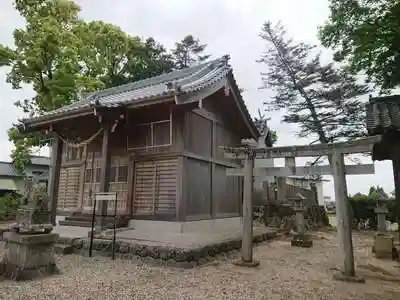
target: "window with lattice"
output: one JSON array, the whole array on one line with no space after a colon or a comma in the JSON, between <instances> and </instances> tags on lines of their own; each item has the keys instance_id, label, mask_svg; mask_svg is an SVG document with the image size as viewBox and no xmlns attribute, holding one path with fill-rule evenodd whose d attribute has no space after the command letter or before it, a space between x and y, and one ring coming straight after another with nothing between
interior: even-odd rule
<instances>
[{"instance_id":1,"label":"window with lattice","mask_svg":"<svg viewBox=\"0 0 400 300\"><path fill-rule=\"evenodd\" d=\"M160 121L141 124L137 125L134 129L128 136L128 148L135 149L140 149L156 147L168 146L172 144L172 125L171 120L164 120Z\"/></svg>"}]
</instances>

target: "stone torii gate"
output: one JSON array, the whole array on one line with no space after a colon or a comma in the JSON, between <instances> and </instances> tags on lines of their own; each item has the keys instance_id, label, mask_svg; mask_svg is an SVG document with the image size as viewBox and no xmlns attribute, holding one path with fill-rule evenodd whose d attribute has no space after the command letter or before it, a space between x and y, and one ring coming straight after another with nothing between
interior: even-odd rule
<instances>
[{"instance_id":1,"label":"stone torii gate","mask_svg":"<svg viewBox=\"0 0 400 300\"><path fill-rule=\"evenodd\" d=\"M242 140L242 147L223 147L225 158L243 160L243 170L235 172L228 170L227 173L233 175L233 173L244 176L243 200L243 225L241 262L239 264L247 266L253 266L259 263L253 260L253 252L252 239L253 235L252 218L252 202L253 180L254 160L258 158L262 159L285 158L286 167L284 173L291 169L290 173L297 175L296 171L295 160L296 157L304 157L327 156L331 157L331 168L324 166L321 170L325 169L327 174L333 174L336 203L336 213L338 220L337 226L338 230L339 248L342 255L342 261L339 274L335 274L335 279L346 280L357 280L355 273L354 259L351 230L349 208L347 200L346 172L353 174L360 174L370 173L370 166L362 166L358 173L355 167L345 166L344 159L344 154L349 154L371 152L373 145L381 140L381 136L366 137L352 142L340 143L321 144L300 146L290 146L269 148L260 146L255 140ZM312 170L303 169L307 172Z\"/></svg>"}]
</instances>

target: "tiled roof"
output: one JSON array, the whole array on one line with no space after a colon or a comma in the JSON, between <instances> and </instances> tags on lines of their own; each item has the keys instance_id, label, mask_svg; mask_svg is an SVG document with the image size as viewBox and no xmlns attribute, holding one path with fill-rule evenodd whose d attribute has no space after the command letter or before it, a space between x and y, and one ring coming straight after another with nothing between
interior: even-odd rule
<instances>
[{"instance_id":1,"label":"tiled roof","mask_svg":"<svg viewBox=\"0 0 400 300\"><path fill-rule=\"evenodd\" d=\"M0 176L18 177L22 175L14 168L12 163L8 162L0 161ZM49 166L50 164L50 159L49 157L39 156L31 156L31 165L29 166Z\"/></svg>"},{"instance_id":2,"label":"tiled roof","mask_svg":"<svg viewBox=\"0 0 400 300\"><path fill-rule=\"evenodd\" d=\"M97 91L90 94L82 100L49 112L41 116L22 120L20 121L25 124L48 119L53 117L75 112L92 106L96 104L105 107L116 107L134 103L138 103L149 99L161 97L165 95L173 94L173 87L167 85L177 85L182 93L195 92L203 88L210 86L220 80L225 78L232 70L228 62L228 56L223 57L188 68L164 74L147 79L115 87Z\"/></svg>"},{"instance_id":3,"label":"tiled roof","mask_svg":"<svg viewBox=\"0 0 400 300\"><path fill-rule=\"evenodd\" d=\"M400 95L392 95L383 97L371 98L367 106L367 127L369 134L380 134L386 132L384 131L393 130L400 131Z\"/></svg>"},{"instance_id":4,"label":"tiled roof","mask_svg":"<svg viewBox=\"0 0 400 300\"><path fill-rule=\"evenodd\" d=\"M18 177L21 176L14 168L12 164L13 163L7 162L0 162L0 176Z\"/></svg>"}]
</instances>

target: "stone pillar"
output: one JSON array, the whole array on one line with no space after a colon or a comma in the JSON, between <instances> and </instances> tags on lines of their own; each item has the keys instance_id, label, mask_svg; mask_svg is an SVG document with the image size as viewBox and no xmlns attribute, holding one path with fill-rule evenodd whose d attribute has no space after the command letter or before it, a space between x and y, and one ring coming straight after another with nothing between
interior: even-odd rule
<instances>
[{"instance_id":1,"label":"stone pillar","mask_svg":"<svg viewBox=\"0 0 400 300\"><path fill-rule=\"evenodd\" d=\"M387 234L386 223L386 215L388 212L384 199L379 200L376 209L375 207L375 212L377 215L378 228L378 232L375 237L373 249L373 252L377 258L392 258L395 250L394 245L394 238Z\"/></svg>"},{"instance_id":2,"label":"stone pillar","mask_svg":"<svg viewBox=\"0 0 400 300\"><path fill-rule=\"evenodd\" d=\"M334 184L336 203L336 209L337 227L339 248L342 259L342 262L340 266L340 271L334 274L334 278L337 280L363 283L366 279L356 276L355 269L353 248L352 239L351 227L350 206L348 201L344 157L343 153L338 152L335 151L330 158L331 162Z\"/></svg>"},{"instance_id":3,"label":"stone pillar","mask_svg":"<svg viewBox=\"0 0 400 300\"><path fill-rule=\"evenodd\" d=\"M396 220L398 224L398 231L397 233L398 241L400 241L400 158L396 158L398 159L393 159L392 163L393 167L394 182L395 190L395 199L396 203L395 207L396 211Z\"/></svg>"},{"instance_id":4,"label":"stone pillar","mask_svg":"<svg viewBox=\"0 0 400 300\"><path fill-rule=\"evenodd\" d=\"M243 200L243 216L242 239L241 260L235 263L236 265L241 266L254 267L259 265L259 262L253 260L253 244L252 246L253 238L253 205L252 201L253 187L253 174L255 153L255 149L248 147L245 152L246 156L244 163L244 177Z\"/></svg>"},{"instance_id":5,"label":"stone pillar","mask_svg":"<svg viewBox=\"0 0 400 300\"><path fill-rule=\"evenodd\" d=\"M293 236L291 243L292 246L303 247L308 248L312 246L313 245L313 241L312 240L311 235L306 232L304 216L305 209L304 208L304 200L303 196L299 195L298 196L295 200L294 213L295 211L295 218L296 232Z\"/></svg>"},{"instance_id":6,"label":"stone pillar","mask_svg":"<svg viewBox=\"0 0 400 300\"><path fill-rule=\"evenodd\" d=\"M378 204L378 206L374 210L377 215L377 228L379 233L386 233L387 229L386 228L386 215L388 212L386 205L382 204Z\"/></svg>"},{"instance_id":7,"label":"stone pillar","mask_svg":"<svg viewBox=\"0 0 400 300\"><path fill-rule=\"evenodd\" d=\"M276 183L277 195L276 199L278 204L280 204L287 203L286 194L287 190L286 177L276 177Z\"/></svg>"}]
</instances>

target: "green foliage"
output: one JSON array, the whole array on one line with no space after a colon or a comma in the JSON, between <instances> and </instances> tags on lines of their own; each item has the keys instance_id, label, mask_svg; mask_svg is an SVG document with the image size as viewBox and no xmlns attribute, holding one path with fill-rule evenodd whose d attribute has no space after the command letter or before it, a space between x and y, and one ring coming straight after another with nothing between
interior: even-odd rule
<instances>
[{"instance_id":1,"label":"green foliage","mask_svg":"<svg viewBox=\"0 0 400 300\"><path fill-rule=\"evenodd\" d=\"M9 66L12 70L8 73L7 80L14 89L20 89L22 84L32 85L35 95L32 99L25 99L15 104L30 116L39 115L82 99L83 95L96 89L112 87L157 75L190 65L195 61L200 61L208 57L201 54L206 46L190 35L177 44L171 54L161 45L151 38L145 40L125 33L117 26L99 21L86 22L79 18L80 7L71 0L15 0L14 5L26 22L26 28L14 30L14 49L0 44L0 66ZM42 134L21 134L15 126L9 130L9 138L15 145L12 155L14 166L22 173L29 162L31 148L43 146L50 140Z\"/></svg>"},{"instance_id":2,"label":"green foliage","mask_svg":"<svg viewBox=\"0 0 400 300\"><path fill-rule=\"evenodd\" d=\"M365 71L369 79L376 81L377 85L384 89L394 88L400 84L400 55L399 51L400 45L400 20L399 16L400 12L400 0L330 0L330 15L328 20L320 30L320 39L323 45L327 47L331 47L336 50L335 57L336 60L350 63L351 68L353 72Z\"/></svg>"},{"instance_id":3,"label":"green foliage","mask_svg":"<svg viewBox=\"0 0 400 300\"><path fill-rule=\"evenodd\" d=\"M388 196L384 191L382 187L376 186L372 186L368 194L364 194L358 193L352 196L348 197L348 201L351 208L352 213L353 223L356 224L364 223L368 221L368 229L377 229L377 216L374 210L376 208L378 200L383 197L387 197L387 205L389 212L386 217L387 221L396 222L395 209L395 203L394 199L388 197Z\"/></svg>"},{"instance_id":4,"label":"green foliage","mask_svg":"<svg viewBox=\"0 0 400 300\"><path fill-rule=\"evenodd\" d=\"M175 47L172 51L173 56L176 68L181 69L189 67L197 63L207 59L211 56L202 54L204 51L207 45L201 44L199 40L194 38L192 35L188 35L181 41L176 43Z\"/></svg>"},{"instance_id":5,"label":"green foliage","mask_svg":"<svg viewBox=\"0 0 400 300\"><path fill-rule=\"evenodd\" d=\"M276 96L264 102L268 110L285 110L282 122L300 125L299 137L305 137L316 136L316 141L326 143L354 138L365 134L365 123L364 110L361 102L356 98L368 92L368 86L357 84L357 78L350 75L346 68L339 69L331 63L325 65L321 63L319 54L313 54L315 46L295 42L286 36L286 32L280 24L274 26L269 22L264 24L260 37L267 43L267 49L258 62L268 65L268 72L262 73L263 87L275 89Z\"/></svg>"},{"instance_id":6,"label":"green foliage","mask_svg":"<svg viewBox=\"0 0 400 300\"><path fill-rule=\"evenodd\" d=\"M18 207L19 208L21 196L15 193L9 193L0 198L0 220L3 221L13 220L15 218Z\"/></svg>"}]
</instances>

